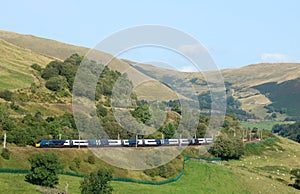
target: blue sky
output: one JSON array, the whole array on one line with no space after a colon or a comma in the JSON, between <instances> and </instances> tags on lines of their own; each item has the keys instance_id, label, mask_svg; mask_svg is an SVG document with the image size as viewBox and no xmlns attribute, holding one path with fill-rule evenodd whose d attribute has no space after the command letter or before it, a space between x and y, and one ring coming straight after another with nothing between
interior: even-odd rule
<instances>
[{"instance_id":1,"label":"blue sky","mask_svg":"<svg viewBox=\"0 0 300 194\"><path fill-rule=\"evenodd\" d=\"M228 0L224 1L176 0L154 0L150 1L132 0L120 1L81 1L69 0L61 1L55 0L47 1L33 0L25 1L10 0L1 3L0 22L0 29L34 35L82 46L93 47L100 41L115 32L133 26L151 24L166 25L184 31L199 40L209 51L220 69L244 66L250 64L262 62L300 62L300 27L299 23L300 15L300 1L294 0L277 1L273 0L232 1ZM179 69L190 69L186 65L176 64Z\"/></svg>"}]
</instances>

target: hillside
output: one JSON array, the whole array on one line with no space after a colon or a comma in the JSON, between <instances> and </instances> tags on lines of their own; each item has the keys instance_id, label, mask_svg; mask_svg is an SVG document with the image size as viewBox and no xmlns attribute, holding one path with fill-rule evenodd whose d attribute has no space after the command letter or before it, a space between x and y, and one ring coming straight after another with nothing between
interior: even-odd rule
<instances>
[{"instance_id":1,"label":"hillside","mask_svg":"<svg viewBox=\"0 0 300 194\"><path fill-rule=\"evenodd\" d=\"M75 53L84 56L91 50L88 48L67 44L53 40L38 37L30 35L26 35L0 30L0 38L10 43L19 47L24 48L40 54L52 59L64 60L68 57ZM159 100L164 100L177 99L176 92L172 91L158 81L151 78L138 71L133 68L130 68L130 64L126 61L115 58L111 61L109 61L112 57L111 55L100 51L94 50L89 53L89 57L97 61L100 61L105 64L108 63L109 67L122 73L125 72L128 74L129 79L133 82L134 86L140 86L134 91L142 98L147 99L147 96L151 96L153 90L157 93L163 92L166 95L160 96L158 95L150 97L148 100L158 97ZM29 85L21 85L14 88L22 88ZM45 62L40 66L44 66L49 62ZM10 77L16 76L13 73ZM10 59L3 56L3 58Z\"/></svg>"},{"instance_id":2,"label":"hillside","mask_svg":"<svg viewBox=\"0 0 300 194\"><path fill-rule=\"evenodd\" d=\"M280 63L276 64L257 64L235 69L230 69L222 71L225 80L233 84L232 87L233 96L241 101L243 109L249 112L251 112L263 119L267 115L271 116L264 107L274 102L278 104L277 109L286 108L291 108L296 104L292 103L296 100L290 101L285 99L285 97L278 95L280 93L275 93L271 96L264 91L260 90L258 86L262 85L269 86L268 83L278 84L282 84L285 82L296 79L300 77L300 64L294 63ZM279 98L287 103L284 107L282 103L278 103ZM286 116L280 114L277 114L278 119L282 119ZM290 110L286 112L290 115L294 115L294 110Z\"/></svg>"},{"instance_id":3,"label":"hillside","mask_svg":"<svg viewBox=\"0 0 300 194\"><path fill-rule=\"evenodd\" d=\"M272 113L276 113L276 119L281 120L288 116L294 116L298 114L297 109L294 104L297 100L298 94L293 93L293 97L289 96L289 100L285 100L287 96L282 96L282 93L288 93L287 91L277 92L270 92L268 88L278 91L277 84L286 85L300 77L300 64L292 63L283 63L273 64L264 63L249 65L241 68L221 70L225 83L230 85L228 95L232 96L241 103L241 109L251 114L255 114L259 119L271 119ZM0 89L14 89L28 87L31 83L36 82L29 66L33 63L38 63L43 67L51 60L56 59L63 60L75 52L80 55L84 55L90 50L88 48L67 44L56 41L30 35L26 35L0 30L1 67ZM126 72L134 87L134 91L137 95L138 99L167 101L177 99L187 99L188 97L184 95L176 93L176 89L180 88L184 92L202 94L208 95L208 90L203 73L185 73L167 69L156 67L146 64L141 64L126 60L115 59L109 62L109 67L122 73ZM105 64L111 57L111 55L103 52L94 50L90 54L92 58ZM266 108L266 105L273 106L275 110L273 112ZM298 91L297 87L293 88L289 87L291 90ZM282 112L276 110L288 109Z\"/></svg>"},{"instance_id":4,"label":"hillside","mask_svg":"<svg viewBox=\"0 0 300 194\"><path fill-rule=\"evenodd\" d=\"M38 64L43 67L53 59L43 56L30 50L19 47L0 39L0 69L1 67L0 76L0 90L9 89L14 89L28 87L33 83L37 81L33 75L32 69L29 67L34 63Z\"/></svg>"},{"instance_id":5,"label":"hillside","mask_svg":"<svg viewBox=\"0 0 300 194\"><path fill-rule=\"evenodd\" d=\"M254 64L239 68L221 70L225 82L231 85L229 94L241 102L243 111L244 110L250 113L253 113L261 119L264 119L268 114L265 106L275 102L274 106L278 109L283 107L289 109L287 113L291 115L295 115L296 111L292 109L298 109L294 106L297 99L297 91L299 91L297 87L291 88L290 86L288 90L293 91L293 98L291 101L285 100L289 92L286 91L276 92L269 94L265 93L272 84L273 91L278 90L277 84L281 84L278 88L288 85L297 85L291 80L297 80L300 76L300 64L294 63L280 63L276 64L265 63L261 64ZM179 83L194 80L194 87L198 93L204 93L208 91L208 87L205 87L205 79L203 73L186 73L169 70L149 65L141 64L137 64L133 67L147 75L154 75L161 79L167 77L172 80L172 84L179 80ZM286 116L278 114L279 120ZM283 106L283 101L289 105ZM284 98L282 94L283 92L287 95ZM263 91L259 89L264 87ZM204 86L200 84L204 82ZM213 72L207 72L208 74Z\"/></svg>"},{"instance_id":6,"label":"hillside","mask_svg":"<svg viewBox=\"0 0 300 194\"><path fill-rule=\"evenodd\" d=\"M46 56L48 56L62 60L63 60L68 57L72 54L77 53L81 55L85 55L89 50L88 48L80 47L67 44L52 40L38 37L31 35L25 35L7 31L0 30L0 39L4 40L20 47L28 49Z\"/></svg>"}]
</instances>

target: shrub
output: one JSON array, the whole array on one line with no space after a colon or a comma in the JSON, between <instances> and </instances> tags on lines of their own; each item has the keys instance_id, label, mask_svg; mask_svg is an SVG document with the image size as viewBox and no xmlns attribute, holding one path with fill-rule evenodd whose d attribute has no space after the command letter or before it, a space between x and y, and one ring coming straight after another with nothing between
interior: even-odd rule
<instances>
[{"instance_id":1,"label":"shrub","mask_svg":"<svg viewBox=\"0 0 300 194\"><path fill-rule=\"evenodd\" d=\"M39 65L35 63L36 64L31 65L31 68L40 72L42 71L42 67Z\"/></svg>"},{"instance_id":2,"label":"shrub","mask_svg":"<svg viewBox=\"0 0 300 194\"><path fill-rule=\"evenodd\" d=\"M2 98L7 101L12 101L14 96L13 92L12 92L8 90L3 90L5 91L1 91L0 94L0 98Z\"/></svg>"},{"instance_id":3,"label":"shrub","mask_svg":"<svg viewBox=\"0 0 300 194\"><path fill-rule=\"evenodd\" d=\"M25 176L25 180L30 183L43 186L54 187L54 185L58 184L59 179L58 176L59 171L63 169L63 165L56 154L50 152L43 154L39 154L41 153L32 156L29 160L31 164L31 169L30 173Z\"/></svg>"},{"instance_id":4,"label":"shrub","mask_svg":"<svg viewBox=\"0 0 300 194\"><path fill-rule=\"evenodd\" d=\"M104 169L100 169L96 172L92 172L89 176L85 177L83 181L82 180L80 188L82 194L108 194L112 193L113 189L109 183L112 179L112 172L108 170Z\"/></svg>"},{"instance_id":5,"label":"shrub","mask_svg":"<svg viewBox=\"0 0 300 194\"><path fill-rule=\"evenodd\" d=\"M88 155L88 161L87 159L88 163L93 164L95 164L95 160L96 160L94 155L90 155L89 157Z\"/></svg>"},{"instance_id":6,"label":"shrub","mask_svg":"<svg viewBox=\"0 0 300 194\"><path fill-rule=\"evenodd\" d=\"M9 160L10 158L11 153L7 148L3 148L2 151L1 155L4 159Z\"/></svg>"}]
</instances>

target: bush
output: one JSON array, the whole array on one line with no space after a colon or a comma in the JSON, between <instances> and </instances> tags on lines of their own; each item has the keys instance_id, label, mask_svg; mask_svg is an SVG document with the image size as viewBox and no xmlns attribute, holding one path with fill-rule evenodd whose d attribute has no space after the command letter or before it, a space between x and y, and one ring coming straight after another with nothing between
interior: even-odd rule
<instances>
[{"instance_id":1,"label":"bush","mask_svg":"<svg viewBox=\"0 0 300 194\"><path fill-rule=\"evenodd\" d=\"M13 96L14 98L13 92L12 92L8 90L3 90L5 91L1 91L0 94L0 98L2 98L7 101L13 101Z\"/></svg>"},{"instance_id":2,"label":"bush","mask_svg":"<svg viewBox=\"0 0 300 194\"><path fill-rule=\"evenodd\" d=\"M2 151L1 155L4 159L9 160L10 158L11 153L7 148L3 148Z\"/></svg>"},{"instance_id":3,"label":"bush","mask_svg":"<svg viewBox=\"0 0 300 194\"><path fill-rule=\"evenodd\" d=\"M31 65L31 68L40 72L42 71L42 67L39 65L35 63L36 64Z\"/></svg>"},{"instance_id":4,"label":"bush","mask_svg":"<svg viewBox=\"0 0 300 194\"><path fill-rule=\"evenodd\" d=\"M48 89L53 91L57 91L61 90L66 87L67 83L66 82L63 78L57 77L51 77L46 83L45 85Z\"/></svg>"},{"instance_id":5,"label":"bush","mask_svg":"<svg viewBox=\"0 0 300 194\"><path fill-rule=\"evenodd\" d=\"M95 160L96 160L94 155L90 155L89 157L88 155L88 161L87 159L88 163L93 164L95 164Z\"/></svg>"},{"instance_id":6,"label":"bush","mask_svg":"<svg viewBox=\"0 0 300 194\"><path fill-rule=\"evenodd\" d=\"M81 162L80 158L76 157L75 157L71 163L69 167L72 171L76 171L80 168L80 164Z\"/></svg>"},{"instance_id":7,"label":"bush","mask_svg":"<svg viewBox=\"0 0 300 194\"><path fill-rule=\"evenodd\" d=\"M30 173L29 173L25 176L25 180L33 184L38 185L50 187L54 187L54 185L58 184L59 179L58 176L59 171L61 171L64 167L62 163L56 154L49 152L51 153L39 154L41 153L32 156L29 160L31 164L31 168Z\"/></svg>"},{"instance_id":8,"label":"bush","mask_svg":"<svg viewBox=\"0 0 300 194\"><path fill-rule=\"evenodd\" d=\"M108 194L112 193L113 189L109 183L112 179L112 172L106 169L100 169L96 172L92 172L91 174L84 178L84 179L81 183L80 187L81 191L82 194Z\"/></svg>"}]
</instances>

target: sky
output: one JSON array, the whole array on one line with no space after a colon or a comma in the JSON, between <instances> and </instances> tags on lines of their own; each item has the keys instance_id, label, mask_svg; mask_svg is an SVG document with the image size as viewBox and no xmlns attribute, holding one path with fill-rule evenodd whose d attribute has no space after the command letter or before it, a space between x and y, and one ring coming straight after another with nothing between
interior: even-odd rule
<instances>
[{"instance_id":1,"label":"sky","mask_svg":"<svg viewBox=\"0 0 300 194\"><path fill-rule=\"evenodd\" d=\"M239 67L255 63L268 62L300 62L300 10L300 1L294 0L253 0L249 1L229 0L224 1L178 0L154 0L150 1L134 0L119 1L113 0L90 1L60 0L47 0L43 1L37 0L11 0L1 2L0 23L0 29L38 36L72 44L92 48L99 42L114 33L129 27L149 24L169 26L184 32L198 40L208 51L220 69ZM181 71L195 71L193 67L181 62L174 65ZM125 56L132 60L141 60L136 55ZM158 52L149 52L154 55Z\"/></svg>"}]
</instances>

